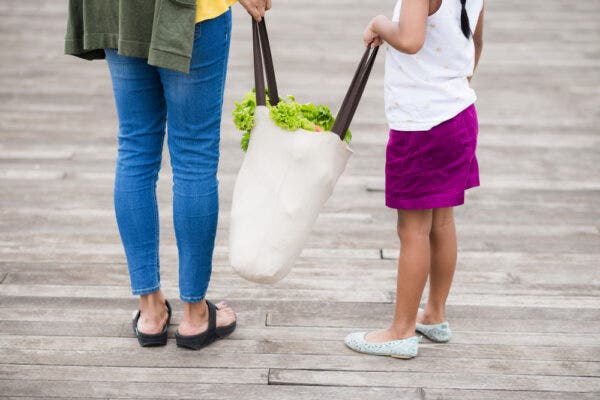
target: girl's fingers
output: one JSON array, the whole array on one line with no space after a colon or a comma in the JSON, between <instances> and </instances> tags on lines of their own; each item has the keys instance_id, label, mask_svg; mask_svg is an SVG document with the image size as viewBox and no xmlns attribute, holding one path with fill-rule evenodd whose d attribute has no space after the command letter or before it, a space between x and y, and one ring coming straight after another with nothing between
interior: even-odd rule
<instances>
[{"instance_id":1,"label":"girl's fingers","mask_svg":"<svg viewBox=\"0 0 600 400\"><path fill-rule=\"evenodd\" d=\"M366 47L368 47L374 42L376 38L369 34L367 34L363 36L363 40Z\"/></svg>"},{"instance_id":2,"label":"girl's fingers","mask_svg":"<svg viewBox=\"0 0 600 400\"><path fill-rule=\"evenodd\" d=\"M272 1L270 0L266 0L265 5L265 10L267 10L271 9L272 5Z\"/></svg>"}]
</instances>

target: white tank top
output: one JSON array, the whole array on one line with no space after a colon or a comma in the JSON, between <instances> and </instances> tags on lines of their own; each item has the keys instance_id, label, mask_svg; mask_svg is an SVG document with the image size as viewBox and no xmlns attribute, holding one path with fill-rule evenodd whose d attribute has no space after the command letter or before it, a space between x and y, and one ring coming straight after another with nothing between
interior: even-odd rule
<instances>
[{"instance_id":1,"label":"white tank top","mask_svg":"<svg viewBox=\"0 0 600 400\"><path fill-rule=\"evenodd\" d=\"M472 36L468 39L462 33L460 20L461 12L461 0L443 0L439 10L428 17L425 42L421 50L413 55L400 52L389 46L386 53L384 91L386 115L390 129L405 131L418 131L427 130L453 117L475 102L476 98L474 90L470 88L467 78L473 74L474 64L474 44ZM472 32L474 31L483 5L483 0L466 0L466 7ZM392 21L398 22L401 8L402 0L398 0L394 10Z\"/></svg>"}]
</instances>

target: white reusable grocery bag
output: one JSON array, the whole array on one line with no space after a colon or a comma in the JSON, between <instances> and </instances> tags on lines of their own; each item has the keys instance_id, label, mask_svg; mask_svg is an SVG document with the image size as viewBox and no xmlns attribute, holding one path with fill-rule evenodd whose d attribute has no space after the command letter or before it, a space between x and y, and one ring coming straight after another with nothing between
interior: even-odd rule
<instances>
[{"instance_id":1,"label":"white reusable grocery bag","mask_svg":"<svg viewBox=\"0 0 600 400\"><path fill-rule=\"evenodd\" d=\"M229 240L231 264L237 273L246 279L263 283L273 283L287 275L298 256L323 205L331 195L338 179L344 170L352 151L337 135L330 132L319 133L302 130L292 132L284 130L273 123L265 106L257 106L255 113L255 125L244 161L237 178L233 194Z\"/></svg>"},{"instance_id":2,"label":"white reusable grocery bag","mask_svg":"<svg viewBox=\"0 0 600 400\"><path fill-rule=\"evenodd\" d=\"M264 98L264 80L262 68L261 49L263 54L271 99L278 99L278 97L264 20L260 23L253 25L257 105L254 116L255 122L248 148L234 186L229 233L229 252L230 262L235 271L244 278L259 283L274 283L286 276L299 256L322 207L331 195L338 179L344 170L352 151L336 132L313 132L301 129L294 131L285 130L277 126L270 117ZM344 116L344 120L337 121L332 130L346 133L350 122L347 117L354 113L376 54L376 49L368 60L366 51L338 117Z\"/></svg>"}]
</instances>

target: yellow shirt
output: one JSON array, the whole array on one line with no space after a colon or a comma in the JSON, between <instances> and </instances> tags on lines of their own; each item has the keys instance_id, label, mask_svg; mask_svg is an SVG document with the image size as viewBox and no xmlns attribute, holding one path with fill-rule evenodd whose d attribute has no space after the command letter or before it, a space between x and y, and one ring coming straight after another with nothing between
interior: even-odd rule
<instances>
[{"instance_id":1,"label":"yellow shirt","mask_svg":"<svg viewBox=\"0 0 600 400\"><path fill-rule=\"evenodd\" d=\"M238 1L236 0L196 0L197 5L196 18L196 23L206 20L210 19L215 18L226 12L228 8L232 5Z\"/></svg>"}]
</instances>

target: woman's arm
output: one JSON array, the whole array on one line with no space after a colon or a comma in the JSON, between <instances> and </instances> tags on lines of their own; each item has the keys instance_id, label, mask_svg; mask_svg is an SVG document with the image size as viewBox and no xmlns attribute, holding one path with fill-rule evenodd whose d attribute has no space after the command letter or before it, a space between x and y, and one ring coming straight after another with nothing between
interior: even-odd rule
<instances>
[{"instance_id":1,"label":"woman's arm","mask_svg":"<svg viewBox=\"0 0 600 400\"><path fill-rule=\"evenodd\" d=\"M421 49L424 43L426 34L426 25L429 12L429 0L404 0L402 3L399 22L393 22L383 15L375 16L367 26L363 34L363 39L366 46L373 41L373 46L380 46L384 41L397 50L409 54L415 54Z\"/></svg>"}]
</instances>

